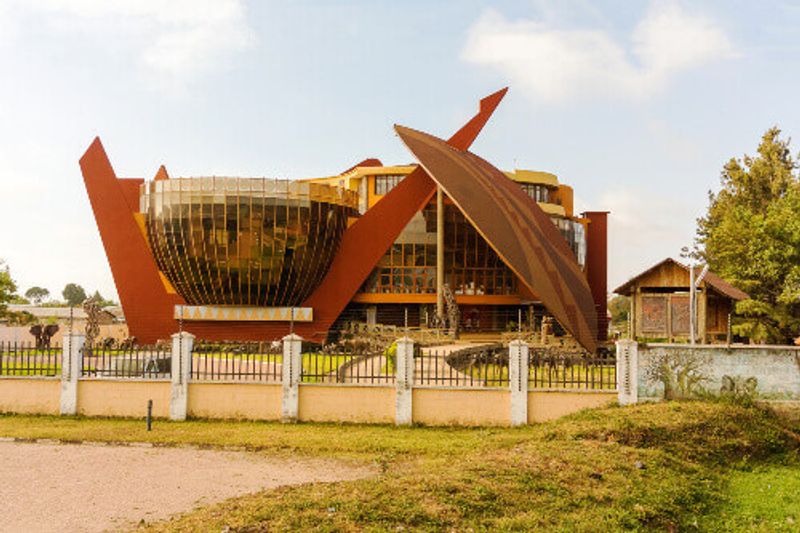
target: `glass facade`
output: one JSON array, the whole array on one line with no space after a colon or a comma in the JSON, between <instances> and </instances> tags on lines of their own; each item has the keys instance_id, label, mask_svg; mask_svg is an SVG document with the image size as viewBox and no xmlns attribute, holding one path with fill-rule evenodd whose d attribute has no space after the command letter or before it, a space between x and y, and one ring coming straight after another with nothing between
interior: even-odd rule
<instances>
[{"instance_id":1,"label":"glass facade","mask_svg":"<svg viewBox=\"0 0 800 533\"><path fill-rule=\"evenodd\" d=\"M516 293L516 278L495 252L466 219L456 206L445 205L445 251L444 256L445 280L456 295L508 295ZM436 211L435 206L429 206L417 213L379 263L361 289L363 293L379 293L436 294Z\"/></svg>"},{"instance_id":2,"label":"glass facade","mask_svg":"<svg viewBox=\"0 0 800 533\"><path fill-rule=\"evenodd\" d=\"M140 210L144 215L148 240L158 266L180 295L191 305L234 305L279 306L298 305L316 288L329 267L349 217L357 216L358 198L354 192L321 184L284 180L210 177L173 179L148 182L141 187Z\"/></svg>"},{"instance_id":3,"label":"glass facade","mask_svg":"<svg viewBox=\"0 0 800 533\"><path fill-rule=\"evenodd\" d=\"M585 266L587 245L584 225L574 220L563 218L554 218L552 219L567 242L575 255L578 263L582 268Z\"/></svg>"},{"instance_id":4,"label":"glass facade","mask_svg":"<svg viewBox=\"0 0 800 533\"><path fill-rule=\"evenodd\" d=\"M445 205L445 249L444 258L445 280L456 295L517 295L516 277L495 252L455 206ZM361 293L436 294L436 209L434 205L430 205L415 215L395 242L379 263L362 287ZM586 239L584 226L580 222L566 218L550 217L567 242L581 267L586 265Z\"/></svg>"}]
</instances>

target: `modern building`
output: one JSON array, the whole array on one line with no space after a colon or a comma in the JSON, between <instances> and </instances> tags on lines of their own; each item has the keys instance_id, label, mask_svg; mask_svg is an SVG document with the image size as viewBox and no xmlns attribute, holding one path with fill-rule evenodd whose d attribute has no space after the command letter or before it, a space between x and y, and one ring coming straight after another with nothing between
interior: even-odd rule
<instances>
[{"instance_id":1,"label":"modern building","mask_svg":"<svg viewBox=\"0 0 800 533\"><path fill-rule=\"evenodd\" d=\"M667 258L635 276L619 287L613 292L630 298L630 319L629 337L636 339L652 339L672 341L688 341L690 337L690 286L691 272L690 267L671 258ZM729 321L737 302L748 298L747 294L710 271L702 275L703 267L695 265L694 278L698 280L697 299L696 340L701 343L727 341Z\"/></svg>"},{"instance_id":2,"label":"modern building","mask_svg":"<svg viewBox=\"0 0 800 533\"><path fill-rule=\"evenodd\" d=\"M537 322L546 311L535 295L531 294L449 197L445 194L443 200L443 256L438 258L437 199L433 198L412 217L351 300L339 319L402 326L408 323L411 327L432 325L439 311L437 307L438 291L437 264L440 259L443 263L443 281L451 289L460 308L461 326L464 331L496 332L506 330L518 321L521 308L524 323ZM515 170L504 174L530 196L551 219L573 252L577 262L585 272L587 263L589 215L600 225L601 212L578 216L573 212L573 190L551 173L531 170ZM357 194L359 214L363 214L381 200L419 165L385 166L375 159L367 165L359 165L339 175L302 181L336 186ZM595 261L595 268L603 267Z\"/></svg>"},{"instance_id":3,"label":"modern building","mask_svg":"<svg viewBox=\"0 0 800 533\"><path fill-rule=\"evenodd\" d=\"M462 328L471 331L504 330L524 313L525 321L548 312L587 349L593 350L606 331L606 212L573 213L573 190L550 173L524 170L503 173L467 150L505 94L505 89L482 100L479 113L446 142L423 133L397 126L396 131L420 164L386 166L373 158L331 177L295 180L225 177L170 178L163 165L152 180L117 178L98 138L81 159L83 175L131 334L144 342L165 338L181 327L207 340L274 339L293 331L308 339L321 340L348 320L414 326L427 326L444 313L445 297L453 297L459 308Z\"/></svg>"}]
</instances>

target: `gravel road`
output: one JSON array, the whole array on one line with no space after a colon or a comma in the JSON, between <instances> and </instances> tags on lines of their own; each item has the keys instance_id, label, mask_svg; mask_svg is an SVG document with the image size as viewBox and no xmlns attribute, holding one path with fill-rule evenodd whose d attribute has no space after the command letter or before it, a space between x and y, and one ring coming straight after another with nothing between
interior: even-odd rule
<instances>
[{"instance_id":1,"label":"gravel road","mask_svg":"<svg viewBox=\"0 0 800 533\"><path fill-rule=\"evenodd\" d=\"M0 531L7 532L96 532L131 528L142 520L149 522L229 498L265 489L311 482L326 482L362 478L373 474L371 469L328 460L277 458L258 453L180 448L0 442L0 523Z\"/></svg>"}]
</instances>

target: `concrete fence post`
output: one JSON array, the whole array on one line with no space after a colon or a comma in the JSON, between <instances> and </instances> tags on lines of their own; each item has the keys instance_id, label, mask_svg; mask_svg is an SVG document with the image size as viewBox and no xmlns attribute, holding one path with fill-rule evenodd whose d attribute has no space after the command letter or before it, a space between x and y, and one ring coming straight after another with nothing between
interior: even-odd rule
<instances>
[{"instance_id":1,"label":"concrete fence post","mask_svg":"<svg viewBox=\"0 0 800 533\"><path fill-rule=\"evenodd\" d=\"M396 376L395 421L396 425L411 425L413 420L412 399L412 390L414 378L414 370L415 366L414 357L414 343L413 339L406 337L396 340L396 358L395 362Z\"/></svg>"},{"instance_id":2,"label":"concrete fence post","mask_svg":"<svg viewBox=\"0 0 800 533\"><path fill-rule=\"evenodd\" d=\"M282 422L293 422L297 420L299 407L299 385L302 373L302 338L294 333L283 337L282 389Z\"/></svg>"},{"instance_id":3,"label":"concrete fence post","mask_svg":"<svg viewBox=\"0 0 800 533\"><path fill-rule=\"evenodd\" d=\"M188 385L190 378L191 361L193 344L195 336L187 332L181 332L172 335L171 363L171 391L169 411L170 420L181 421L186 420L188 407Z\"/></svg>"},{"instance_id":4,"label":"concrete fence post","mask_svg":"<svg viewBox=\"0 0 800 533\"><path fill-rule=\"evenodd\" d=\"M60 397L60 415L73 415L77 414L77 408L78 382L82 369L82 350L86 335L73 333L65 336L62 351L61 386Z\"/></svg>"},{"instance_id":5,"label":"concrete fence post","mask_svg":"<svg viewBox=\"0 0 800 533\"><path fill-rule=\"evenodd\" d=\"M509 367L510 403L511 410L510 417L511 425L514 426L526 425L528 421L528 379L529 357L529 348L527 344L521 340L514 340L509 345Z\"/></svg>"},{"instance_id":6,"label":"concrete fence post","mask_svg":"<svg viewBox=\"0 0 800 533\"><path fill-rule=\"evenodd\" d=\"M629 339L621 339L616 342L616 367L618 398L620 405L626 405L638 403L638 344L635 340Z\"/></svg>"}]
</instances>

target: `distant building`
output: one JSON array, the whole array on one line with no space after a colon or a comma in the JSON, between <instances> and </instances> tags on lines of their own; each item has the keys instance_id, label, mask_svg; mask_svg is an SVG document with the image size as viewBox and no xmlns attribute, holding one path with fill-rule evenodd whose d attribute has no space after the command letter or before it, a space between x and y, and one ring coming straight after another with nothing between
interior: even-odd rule
<instances>
[{"instance_id":1,"label":"distant building","mask_svg":"<svg viewBox=\"0 0 800 533\"><path fill-rule=\"evenodd\" d=\"M631 302L630 319L630 337L635 338L664 339L668 341L684 341L689 339L690 323L689 303L690 267L668 257L615 289L614 293L629 297ZM712 272L707 272L697 289L697 340L701 343L725 340L727 336L728 317L733 311L735 303L750 297ZM700 274L702 266L694 268L696 276Z\"/></svg>"},{"instance_id":2,"label":"distant building","mask_svg":"<svg viewBox=\"0 0 800 533\"><path fill-rule=\"evenodd\" d=\"M59 326L59 330L51 339L53 345L62 345L64 336L70 332L70 325L73 332L81 334L85 332L87 315L81 307L72 307L72 313L69 307L54 307L27 305L8 305L10 311L18 313L23 312L28 313L34 317L34 323L45 324L55 324ZM99 317L100 339L111 337L119 341L126 339L129 335L121 307L117 306L104 307ZM0 342L11 342L32 343L36 339L30 332L32 324L18 326L0 325Z\"/></svg>"},{"instance_id":3,"label":"distant building","mask_svg":"<svg viewBox=\"0 0 800 533\"><path fill-rule=\"evenodd\" d=\"M27 313L33 316L37 322L44 323L52 323L62 325L68 325L71 319L74 326L83 326L86 321L87 315L81 307L52 307L29 305L19 305L13 304L8 306L9 311L17 313ZM99 324L104 325L109 325L120 321L116 313L114 312L115 308L104 308L99 318ZM116 307L120 312L121 316L121 309Z\"/></svg>"}]
</instances>

